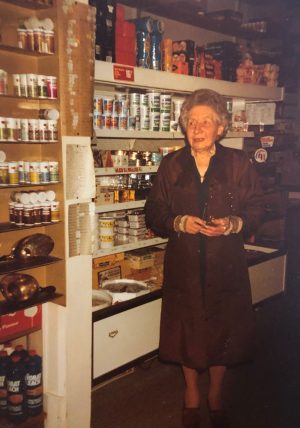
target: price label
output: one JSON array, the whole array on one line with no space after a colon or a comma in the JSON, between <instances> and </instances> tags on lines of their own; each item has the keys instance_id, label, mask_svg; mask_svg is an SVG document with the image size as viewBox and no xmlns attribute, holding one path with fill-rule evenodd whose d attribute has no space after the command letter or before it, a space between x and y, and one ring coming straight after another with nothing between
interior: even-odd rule
<instances>
[{"instance_id":1,"label":"price label","mask_svg":"<svg viewBox=\"0 0 300 428\"><path fill-rule=\"evenodd\" d=\"M134 81L134 67L119 65L114 65L113 68L114 79L116 80L129 81Z\"/></svg>"}]
</instances>

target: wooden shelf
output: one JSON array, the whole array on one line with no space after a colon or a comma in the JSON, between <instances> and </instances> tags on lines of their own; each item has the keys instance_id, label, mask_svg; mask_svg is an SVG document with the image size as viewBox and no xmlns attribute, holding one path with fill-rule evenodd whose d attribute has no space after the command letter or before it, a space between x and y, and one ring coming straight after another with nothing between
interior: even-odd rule
<instances>
[{"instance_id":1,"label":"wooden shelf","mask_svg":"<svg viewBox=\"0 0 300 428\"><path fill-rule=\"evenodd\" d=\"M19 96L8 94L2 94L1 93L0 98L4 98L20 100L25 101L48 101L56 101L58 100L57 96L56 98L44 97L33 97Z\"/></svg>"},{"instance_id":2,"label":"wooden shelf","mask_svg":"<svg viewBox=\"0 0 300 428\"><path fill-rule=\"evenodd\" d=\"M58 182L50 182L48 183L39 183L35 184L31 183L18 184L14 185L4 185L0 184L0 189L7 188L15 188L32 187L39 187L43 186L56 185L60 183Z\"/></svg>"},{"instance_id":3,"label":"wooden shelf","mask_svg":"<svg viewBox=\"0 0 300 428\"><path fill-rule=\"evenodd\" d=\"M48 9L52 7L53 7L53 1L51 4L47 4L43 1L25 0L0 0L0 2L5 3L13 4L24 8L36 10L34 9Z\"/></svg>"},{"instance_id":4,"label":"wooden shelf","mask_svg":"<svg viewBox=\"0 0 300 428\"><path fill-rule=\"evenodd\" d=\"M261 85L247 84L197 77L183 75L179 75L175 73L145 69L137 67L131 67L134 72L134 76L133 81L123 81L114 79L114 68L115 64L103 61L95 61L95 84L100 83L112 86L140 88L149 89L149 85L153 88L159 89L168 92L179 94L185 94L190 93L200 88L214 90L225 96L230 97L243 98L247 100L270 101L282 101L284 96L284 88L280 87L269 87Z\"/></svg>"},{"instance_id":5,"label":"wooden shelf","mask_svg":"<svg viewBox=\"0 0 300 428\"><path fill-rule=\"evenodd\" d=\"M51 301L57 298L62 296L62 295L54 292L52 293L46 292L45 290L41 289L36 296L33 297L27 301L23 302L18 302L1 301L0 304L0 316L3 315L19 311L17 310L22 310L41 304ZM5 337L5 341L9 341L6 339ZM23 332L22 335L24 335Z\"/></svg>"},{"instance_id":6,"label":"wooden shelf","mask_svg":"<svg viewBox=\"0 0 300 428\"><path fill-rule=\"evenodd\" d=\"M54 141L48 141L50 142L42 141L17 141L1 140L0 143L3 144L53 144L58 143L58 140Z\"/></svg>"},{"instance_id":7,"label":"wooden shelf","mask_svg":"<svg viewBox=\"0 0 300 428\"><path fill-rule=\"evenodd\" d=\"M21 259L14 258L3 261L0 260L0 275L1 275L17 271L25 270L35 268L52 264L57 262L62 259L56 257L50 256L35 256L33 257L28 257L28 259L24 261L20 260Z\"/></svg>"},{"instance_id":8,"label":"wooden shelf","mask_svg":"<svg viewBox=\"0 0 300 428\"><path fill-rule=\"evenodd\" d=\"M18 226L9 222L3 222L5 223L0 223L0 233L3 233L13 231L22 230L26 230L39 227L46 227L55 225L61 223L59 222L47 223L41 224L43 223L30 226L24 226L26 225Z\"/></svg>"},{"instance_id":9,"label":"wooden shelf","mask_svg":"<svg viewBox=\"0 0 300 428\"><path fill-rule=\"evenodd\" d=\"M26 55L36 57L47 57L55 55L52 53L46 53L42 52L34 51L23 49L20 48L15 46L5 45L0 44L0 51L13 53L14 54ZM0 1L4 1L2 0L0 0Z\"/></svg>"}]
</instances>

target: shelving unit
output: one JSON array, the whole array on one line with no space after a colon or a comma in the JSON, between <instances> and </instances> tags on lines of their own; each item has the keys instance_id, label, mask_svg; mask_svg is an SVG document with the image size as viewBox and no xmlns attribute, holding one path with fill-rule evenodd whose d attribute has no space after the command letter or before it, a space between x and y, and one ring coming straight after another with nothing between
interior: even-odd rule
<instances>
[{"instance_id":1,"label":"shelving unit","mask_svg":"<svg viewBox=\"0 0 300 428\"><path fill-rule=\"evenodd\" d=\"M153 246L163 244L167 242L167 239L160 238L158 237L154 237L156 238L151 238L131 243L122 244L120 245L116 245L115 247L107 249L100 249L94 252L93 257L94 258L112 254L114 254L125 251L130 251L135 249Z\"/></svg>"}]
</instances>

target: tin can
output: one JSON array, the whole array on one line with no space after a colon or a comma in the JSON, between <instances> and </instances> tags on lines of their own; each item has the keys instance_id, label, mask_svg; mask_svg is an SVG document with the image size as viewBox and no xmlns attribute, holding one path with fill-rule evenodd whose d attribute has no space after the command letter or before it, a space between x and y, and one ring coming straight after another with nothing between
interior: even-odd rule
<instances>
[{"instance_id":1,"label":"tin can","mask_svg":"<svg viewBox=\"0 0 300 428\"><path fill-rule=\"evenodd\" d=\"M94 128L103 128L102 121L102 114L98 112L94 112L93 118L93 122Z\"/></svg>"},{"instance_id":2,"label":"tin can","mask_svg":"<svg viewBox=\"0 0 300 428\"><path fill-rule=\"evenodd\" d=\"M95 96L94 99L94 112L96 112L102 114L103 112L103 98L100 96Z\"/></svg>"},{"instance_id":3,"label":"tin can","mask_svg":"<svg viewBox=\"0 0 300 428\"><path fill-rule=\"evenodd\" d=\"M10 161L12 162L8 162L8 168L9 184L12 185L16 185L19 183L18 166L18 162L14 161Z\"/></svg>"},{"instance_id":4,"label":"tin can","mask_svg":"<svg viewBox=\"0 0 300 428\"><path fill-rule=\"evenodd\" d=\"M140 104L140 94L138 93L130 93L129 96L130 103L130 107L135 106L139 106Z\"/></svg>"},{"instance_id":5,"label":"tin can","mask_svg":"<svg viewBox=\"0 0 300 428\"><path fill-rule=\"evenodd\" d=\"M158 91L153 90L149 90L147 91L148 97L148 104L150 109L150 113L156 112L157 113L161 112L160 111L160 97L161 93Z\"/></svg>"},{"instance_id":6,"label":"tin can","mask_svg":"<svg viewBox=\"0 0 300 428\"><path fill-rule=\"evenodd\" d=\"M27 74L20 74L20 88L21 96L26 97L28 97L27 80Z\"/></svg>"},{"instance_id":7,"label":"tin can","mask_svg":"<svg viewBox=\"0 0 300 428\"><path fill-rule=\"evenodd\" d=\"M40 162L30 162L29 169L30 183L33 184L40 184Z\"/></svg>"},{"instance_id":8,"label":"tin can","mask_svg":"<svg viewBox=\"0 0 300 428\"><path fill-rule=\"evenodd\" d=\"M13 224L15 223L15 217L14 210L15 202L11 201L8 205L9 205L9 222Z\"/></svg>"},{"instance_id":9,"label":"tin can","mask_svg":"<svg viewBox=\"0 0 300 428\"><path fill-rule=\"evenodd\" d=\"M114 129L118 129L119 127L119 116L116 114L115 114L111 116L111 128Z\"/></svg>"},{"instance_id":10,"label":"tin can","mask_svg":"<svg viewBox=\"0 0 300 428\"><path fill-rule=\"evenodd\" d=\"M51 222L58 222L60 220L60 216L59 203L58 201L55 201L51 202Z\"/></svg>"},{"instance_id":11,"label":"tin can","mask_svg":"<svg viewBox=\"0 0 300 428\"><path fill-rule=\"evenodd\" d=\"M40 98L48 98L47 79L45 75L37 75L38 96Z\"/></svg>"},{"instance_id":12,"label":"tin can","mask_svg":"<svg viewBox=\"0 0 300 428\"><path fill-rule=\"evenodd\" d=\"M4 70L0 69L0 95L6 95L7 93L7 72Z\"/></svg>"},{"instance_id":13,"label":"tin can","mask_svg":"<svg viewBox=\"0 0 300 428\"><path fill-rule=\"evenodd\" d=\"M50 31L50 30L48 31L44 31L44 52L51 54L52 54L55 52L54 39L54 31Z\"/></svg>"},{"instance_id":14,"label":"tin can","mask_svg":"<svg viewBox=\"0 0 300 428\"><path fill-rule=\"evenodd\" d=\"M102 115L102 125L103 129L110 129L111 127L111 115Z\"/></svg>"},{"instance_id":15,"label":"tin can","mask_svg":"<svg viewBox=\"0 0 300 428\"><path fill-rule=\"evenodd\" d=\"M27 74L27 96L33 98L38 97L37 80L37 75L35 74Z\"/></svg>"},{"instance_id":16,"label":"tin can","mask_svg":"<svg viewBox=\"0 0 300 428\"><path fill-rule=\"evenodd\" d=\"M18 226L23 226L24 224L23 215L24 209L24 205L20 203L16 203L14 206L14 210L15 224Z\"/></svg>"},{"instance_id":17,"label":"tin can","mask_svg":"<svg viewBox=\"0 0 300 428\"><path fill-rule=\"evenodd\" d=\"M29 130L28 119L20 119L20 139L23 141L29 141Z\"/></svg>"},{"instance_id":18,"label":"tin can","mask_svg":"<svg viewBox=\"0 0 300 428\"><path fill-rule=\"evenodd\" d=\"M26 183L30 183L30 162L26 160L24 160L24 167L25 181Z\"/></svg>"},{"instance_id":19,"label":"tin can","mask_svg":"<svg viewBox=\"0 0 300 428\"><path fill-rule=\"evenodd\" d=\"M33 218L34 224L41 224L41 216L42 212L40 204L37 203L33 205Z\"/></svg>"},{"instance_id":20,"label":"tin can","mask_svg":"<svg viewBox=\"0 0 300 428\"><path fill-rule=\"evenodd\" d=\"M43 183L49 183L50 181L50 175L49 166L49 162L45 161L41 162L40 163L40 182Z\"/></svg>"},{"instance_id":21,"label":"tin can","mask_svg":"<svg viewBox=\"0 0 300 428\"><path fill-rule=\"evenodd\" d=\"M134 106L130 106L129 112L129 116L140 116L141 112L141 110L140 105L132 105Z\"/></svg>"},{"instance_id":22,"label":"tin can","mask_svg":"<svg viewBox=\"0 0 300 428\"><path fill-rule=\"evenodd\" d=\"M50 98L57 98L57 78L54 76L48 76L46 77L47 91L47 96Z\"/></svg>"},{"instance_id":23,"label":"tin can","mask_svg":"<svg viewBox=\"0 0 300 428\"><path fill-rule=\"evenodd\" d=\"M128 130L135 130L136 128L136 116L129 116L128 119Z\"/></svg>"},{"instance_id":24,"label":"tin can","mask_svg":"<svg viewBox=\"0 0 300 428\"><path fill-rule=\"evenodd\" d=\"M6 139L6 118L4 117L0 117L0 141L5 141Z\"/></svg>"},{"instance_id":25,"label":"tin can","mask_svg":"<svg viewBox=\"0 0 300 428\"><path fill-rule=\"evenodd\" d=\"M55 183L59 181L59 176L58 161L49 161L50 180L51 183Z\"/></svg>"},{"instance_id":26,"label":"tin can","mask_svg":"<svg viewBox=\"0 0 300 428\"><path fill-rule=\"evenodd\" d=\"M13 81L13 94L16 96L21 96L22 94L21 90L20 75L18 74L14 74L12 75ZM27 80L26 83L27 85Z\"/></svg>"},{"instance_id":27,"label":"tin can","mask_svg":"<svg viewBox=\"0 0 300 428\"><path fill-rule=\"evenodd\" d=\"M8 162L0 162L0 185L5 185L9 184L9 177L8 166Z\"/></svg>"},{"instance_id":28,"label":"tin can","mask_svg":"<svg viewBox=\"0 0 300 428\"><path fill-rule=\"evenodd\" d=\"M51 204L48 202L46 202L41 204L41 223L44 224L51 223Z\"/></svg>"},{"instance_id":29,"label":"tin can","mask_svg":"<svg viewBox=\"0 0 300 428\"><path fill-rule=\"evenodd\" d=\"M34 51L41 52L43 52L43 32L41 29L37 28L38 29L33 29L34 47Z\"/></svg>"},{"instance_id":30,"label":"tin can","mask_svg":"<svg viewBox=\"0 0 300 428\"><path fill-rule=\"evenodd\" d=\"M48 120L43 119L39 119L38 121L39 135L39 140L42 142L48 141L49 139L48 124Z\"/></svg>"},{"instance_id":31,"label":"tin can","mask_svg":"<svg viewBox=\"0 0 300 428\"><path fill-rule=\"evenodd\" d=\"M24 165L24 161L22 160L20 161L18 161L18 179L19 183L25 183L25 176Z\"/></svg>"},{"instance_id":32,"label":"tin can","mask_svg":"<svg viewBox=\"0 0 300 428\"><path fill-rule=\"evenodd\" d=\"M171 113L171 95L169 94L161 94L160 97L160 112L163 113Z\"/></svg>"},{"instance_id":33,"label":"tin can","mask_svg":"<svg viewBox=\"0 0 300 428\"><path fill-rule=\"evenodd\" d=\"M58 135L57 120L48 120L48 135L49 141L55 142L53 141L58 141Z\"/></svg>"},{"instance_id":34,"label":"tin can","mask_svg":"<svg viewBox=\"0 0 300 428\"><path fill-rule=\"evenodd\" d=\"M109 97L105 96L104 98L103 96L103 114L106 115L111 115L113 111L113 97Z\"/></svg>"},{"instance_id":35,"label":"tin can","mask_svg":"<svg viewBox=\"0 0 300 428\"><path fill-rule=\"evenodd\" d=\"M170 126L171 114L169 113L161 113L160 116L160 131L170 132Z\"/></svg>"},{"instance_id":36,"label":"tin can","mask_svg":"<svg viewBox=\"0 0 300 428\"><path fill-rule=\"evenodd\" d=\"M152 112L150 114L150 121L149 130L152 131L159 131L160 127L160 113Z\"/></svg>"},{"instance_id":37,"label":"tin can","mask_svg":"<svg viewBox=\"0 0 300 428\"><path fill-rule=\"evenodd\" d=\"M119 129L122 130L127 130L128 128L128 117L127 115L123 115L119 117Z\"/></svg>"},{"instance_id":38,"label":"tin can","mask_svg":"<svg viewBox=\"0 0 300 428\"><path fill-rule=\"evenodd\" d=\"M150 117L149 115L147 116L141 116L140 119L140 130L143 131L148 131L150 127Z\"/></svg>"},{"instance_id":39,"label":"tin can","mask_svg":"<svg viewBox=\"0 0 300 428\"><path fill-rule=\"evenodd\" d=\"M17 46L21 49L27 49L27 31L26 29L18 28L17 31Z\"/></svg>"},{"instance_id":40,"label":"tin can","mask_svg":"<svg viewBox=\"0 0 300 428\"><path fill-rule=\"evenodd\" d=\"M129 104L128 100L119 100L119 104L118 111L119 116L127 116L129 108Z\"/></svg>"},{"instance_id":41,"label":"tin can","mask_svg":"<svg viewBox=\"0 0 300 428\"><path fill-rule=\"evenodd\" d=\"M30 29L27 29L26 33L27 37L27 49L31 51L34 51L34 31Z\"/></svg>"},{"instance_id":42,"label":"tin can","mask_svg":"<svg viewBox=\"0 0 300 428\"><path fill-rule=\"evenodd\" d=\"M29 141L39 141L39 121L36 119L28 119L28 131Z\"/></svg>"},{"instance_id":43,"label":"tin can","mask_svg":"<svg viewBox=\"0 0 300 428\"><path fill-rule=\"evenodd\" d=\"M149 103L149 98L148 94L140 94L140 105L141 107L144 106L148 107Z\"/></svg>"},{"instance_id":44,"label":"tin can","mask_svg":"<svg viewBox=\"0 0 300 428\"><path fill-rule=\"evenodd\" d=\"M18 131L17 122L16 118L6 118L6 139L9 141L18 141L18 137L19 133Z\"/></svg>"},{"instance_id":45,"label":"tin can","mask_svg":"<svg viewBox=\"0 0 300 428\"><path fill-rule=\"evenodd\" d=\"M25 204L23 208L23 217L24 225L27 226L33 226L34 224L33 209L33 205L31 204Z\"/></svg>"}]
</instances>

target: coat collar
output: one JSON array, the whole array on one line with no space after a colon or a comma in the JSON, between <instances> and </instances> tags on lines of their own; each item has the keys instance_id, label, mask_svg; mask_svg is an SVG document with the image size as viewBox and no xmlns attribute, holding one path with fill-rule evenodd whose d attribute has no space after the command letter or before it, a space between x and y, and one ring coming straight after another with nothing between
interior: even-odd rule
<instances>
[{"instance_id":1,"label":"coat collar","mask_svg":"<svg viewBox=\"0 0 300 428\"><path fill-rule=\"evenodd\" d=\"M182 150L180 154L181 171L178 177L177 184L182 186L189 185L199 182L199 177L194 158L191 153L190 147L187 144ZM210 171L210 186L227 182L226 165L226 161L228 149L224 148L221 144L217 142L216 145L216 151L215 155L211 158Z\"/></svg>"}]
</instances>

